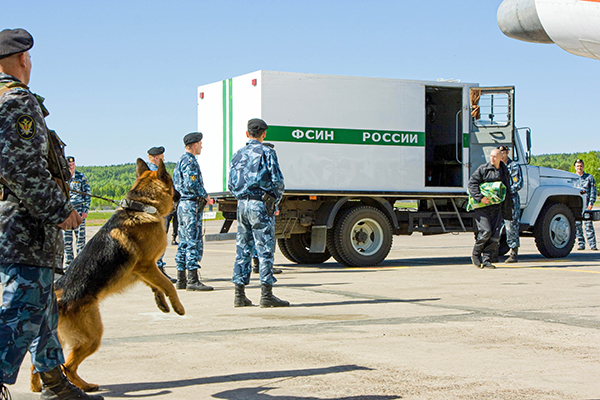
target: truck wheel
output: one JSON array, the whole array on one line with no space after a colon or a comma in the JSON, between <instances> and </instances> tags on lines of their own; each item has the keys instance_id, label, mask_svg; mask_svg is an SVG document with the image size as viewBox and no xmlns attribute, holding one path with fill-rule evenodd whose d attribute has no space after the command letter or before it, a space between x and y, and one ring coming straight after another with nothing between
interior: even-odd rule
<instances>
[{"instance_id":1,"label":"truck wheel","mask_svg":"<svg viewBox=\"0 0 600 400\"><path fill-rule=\"evenodd\" d=\"M333 228L328 230L327 235L327 250L336 261L341 264L345 264L345 263L336 250L334 229ZM334 223L334 227L337 226L337 219L336 217L336 222Z\"/></svg>"},{"instance_id":2,"label":"truck wheel","mask_svg":"<svg viewBox=\"0 0 600 400\"><path fill-rule=\"evenodd\" d=\"M277 244L281 252L288 260L293 262L295 263L299 263L299 261L292 256L289 251L287 247L287 245L285 239L277 239Z\"/></svg>"},{"instance_id":3,"label":"truck wheel","mask_svg":"<svg viewBox=\"0 0 600 400\"><path fill-rule=\"evenodd\" d=\"M362 206L349 209L342 214L334 227L334 240L335 248L341 259L343 264L356 267L369 266L373 266L382 262L388 254L391 248L392 242L392 236L391 227L388 218L381 211L376 208L368 206Z\"/></svg>"},{"instance_id":4,"label":"truck wheel","mask_svg":"<svg viewBox=\"0 0 600 400\"><path fill-rule=\"evenodd\" d=\"M572 250L575 240L575 226L574 217L571 210L566 205L559 203L545 205L540 214L534 230L535 242L540 253L547 258L559 258L566 257Z\"/></svg>"},{"instance_id":5,"label":"truck wheel","mask_svg":"<svg viewBox=\"0 0 600 400\"><path fill-rule=\"evenodd\" d=\"M302 234L294 234L289 238L284 240L287 251L296 262L300 264L319 264L328 260L332 256L326 249L324 253L310 253L309 251L311 243L311 232L307 232Z\"/></svg>"}]
</instances>

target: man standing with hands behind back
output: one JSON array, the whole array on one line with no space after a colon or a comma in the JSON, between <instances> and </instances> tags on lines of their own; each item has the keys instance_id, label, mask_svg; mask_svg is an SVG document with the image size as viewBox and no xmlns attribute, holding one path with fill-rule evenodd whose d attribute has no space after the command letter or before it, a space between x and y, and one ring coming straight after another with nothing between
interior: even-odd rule
<instances>
[{"instance_id":1,"label":"man standing with hands behind back","mask_svg":"<svg viewBox=\"0 0 600 400\"><path fill-rule=\"evenodd\" d=\"M268 127L264 120L258 119L250 119L246 135L249 139L246 146L236 152L231 160L228 188L238 200L237 211L237 219L236 256L232 280L235 285L234 307L252 306L252 302L245 296L245 286L250 282L252 251L256 249L258 256L261 287L260 307L281 307L290 306L289 302L279 299L272 294L272 287L276 280L273 274L273 266L275 246L275 208L281 199L284 191L284 179L279 167L275 150L263 144Z\"/></svg>"},{"instance_id":2,"label":"man standing with hands behind back","mask_svg":"<svg viewBox=\"0 0 600 400\"><path fill-rule=\"evenodd\" d=\"M85 245L86 239L85 220L87 217L91 204L91 197L73 191L81 192L91 194L91 190L86 177L82 172L76 170L75 159L73 156L67 156L71 178L69 184L71 190L70 195L70 200L75 209L82 217L82 223L76 228L72 230L64 230L65 262L66 269L74 259L73 242L73 234L75 234L77 255L80 253Z\"/></svg>"},{"instance_id":3,"label":"man standing with hands behind back","mask_svg":"<svg viewBox=\"0 0 600 400\"><path fill-rule=\"evenodd\" d=\"M31 354L32 364L43 380L41 399L102 399L102 396L89 396L70 383L60 369L65 359L57 336L58 308L53 289L54 269L63 252L61 229L73 229L81 224L82 218L73 207L65 193L69 174L62 150L59 155L52 145L59 138L46 127L44 119L48 113L42 103L43 99L33 94L28 87L32 66L29 51L33 46L33 37L24 29L4 29L0 34L0 172L1 179L0 216L0 277L3 287L3 299L0 311L0 398L9 400L10 394L5 384L15 384L19 369L27 351Z\"/></svg>"},{"instance_id":4,"label":"man standing with hands behind back","mask_svg":"<svg viewBox=\"0 0 600 400\"><path fill-rule=\"evenodd\" d=\"M578 187L581 188L581 193L584 198L584 206L588 210L592 210L593 207L596 200L596 185L594 177L591 174L584 172L584 163L582 159L577 159L574 164L576 172L579 177ZM593 222L588 220L584 222L580 221L575 221L576 229L576 235L578 242L578 250L585 250L585 241L583 233L583 224L585 224L585 230L589 246L592 251L596 251L598 250L596 242L595 232Z\"/></svg>"},{"instance_id":5,"label":"man standing with hands behind back","mask_svg":"<svg viewBox=\"0 0 600 400\"><path fill-rule=\"evenodd\" d=\"M185 152L176 164L173 175L173 181L175 188L181 195L178 207L178 213L180 241L175 259L177 266L177 277L176 288L191 291L212 291L213 287L205 285L199 280L198 271L203 254L202 217L204 205L211 199L204 187L201 172L196 156L201 154L203 134L199 132L193 132L184 137ZM186 269L188 275L186 280Z\"/></svg>"}]
</instances>

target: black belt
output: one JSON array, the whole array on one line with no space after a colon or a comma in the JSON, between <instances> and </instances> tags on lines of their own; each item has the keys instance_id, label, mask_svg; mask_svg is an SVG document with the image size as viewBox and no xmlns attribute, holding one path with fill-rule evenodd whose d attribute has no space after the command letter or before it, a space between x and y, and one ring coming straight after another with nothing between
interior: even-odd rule
<instances>
[{"instance_id":1,"label":"black belt","mask_svg":"<svg viewBox=\"0 0 600 400\"><path fill-rule=\"evenodd\" d=\"M252 200L263 201L263 195L246 195L248 196L244 196L240 197L240 200Z\"/></svg>"}]
</instances>

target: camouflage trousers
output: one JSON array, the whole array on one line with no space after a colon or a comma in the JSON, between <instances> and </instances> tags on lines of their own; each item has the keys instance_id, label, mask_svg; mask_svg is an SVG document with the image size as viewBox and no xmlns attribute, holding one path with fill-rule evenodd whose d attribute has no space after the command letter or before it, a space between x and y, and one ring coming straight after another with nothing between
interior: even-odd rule
<instances>
[{"instance_id":1,"label":"camouflage trousers","mask_svg":"<svg viewBox=\"0 0 600 400\"><path fill-rule=\"evenodd\" d=\"M521 209L520 198L518 194L516 195L512 195L512 201L513 205L512 214L512 220L504 220L503 222L506 234L507 242L508 246L512 249L520 247L520 241L519 234L521 214Z\"/></svg>"},{"instance_id":2,"label":"camouflage trousers","mask_svg":"<svg viewBox=\"0 0 600 400\"><path fill-rule=\"evenodd\" d=\"M164 257L164 252L163 254L157 262L157 266L160 268L161 268L167 265L166 264L163 259ZM168 216L166 217L165 218L165 228L167 231L168 233L168 229L169 219L168 221L169 216ZM177 218L175 216L175 222ZM170 213L169 215L171 215Z\"/></svg>"},{"instance_id":3,"label":"camouflage trousers","mask_svg":"<svg viewBox=\"0 0 600 400\"><path fill-rule=\"evenodd\" d=\"M585 231L587 239L589 246L593 249L597 248L594 226L592 221L584 221L582 225L582 221L575 221L576 232L576 236L578 243L579 248L585 248L585 242L583 232L583 224L585 224Z\"/></svg>"},{"instance_id":4,"label":"camouflage trousers","mask_svg":"<svg viewBox=\"0 0 600 400\"><path fill-rule=\"evenodd\" d=\"M31 360L33 365L38 372L47 372L64 363L63 352L57 336L58 310L56 299L53 290L54 273L52 268L42 268L19 264L0 264L0 277L3 287L3 302L0 311L0 355L1 359L0 382L8 384L14 384L20 367L27 351L31 352Z\"/></svg>"},{"instance_id":5,"label":"camouflage trousers","mask_svg":"<svg viewBox=\"0 0 600 400\"><path fill-rule=\"evenodd\" d=\"M274 217L269 216L262 201L254 200L239 200L237 208L237 220L236 253L232 282L235 284L248 285L250 281L251 268L251 259L255 249L259 260L259 272L261 284L273 285L277 280L273 275L273 267L275 246L276 242L275 237L275 222Z\"/></svg>"},{"instance_id":6,"label":"camouflage trousers","mask_svg":"<svg viewBox=\"0 0 600 400\"><path fill-rule=\"evenodd\" d=\"M177 252L175 258L177 270L181 271L186 269L191 270L197 269L202 258L203 254L202 219L202 214L203 210L199 210L199 205L196 201L182 200L179 203L177 211L179 226L178 230L179 236L179 243Z\"/></svg>"},{"instance_id":7,"label":"camouflage trousers","mask_svg":"<svg viewBox=\"0 0 600 400\"><path fill-rule=\"evenodd\" d=\"M73 260L75 255L73 249L73 233L76 239L76 244L77 254L79 254L85 245L86 238L85 223L85 218L82 223L76 228L72 230L63 230L64 240L65 268L68 267ZM83 205L77 205L73 207L80 214L84 213L84 209Z\"/></svg>"}]
</instances>

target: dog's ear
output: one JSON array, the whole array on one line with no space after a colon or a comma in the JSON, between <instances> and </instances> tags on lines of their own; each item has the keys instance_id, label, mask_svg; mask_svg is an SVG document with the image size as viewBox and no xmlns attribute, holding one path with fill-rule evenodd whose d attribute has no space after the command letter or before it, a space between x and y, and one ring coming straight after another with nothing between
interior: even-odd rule
<instances>
[{"instance_id":1,"label":"dog's ear","mask_svg":"<svg viewBox=\"0 0 600 400\"><path fill-rule=\"evenodd\" d=\"M167 171L165 166L163 160L159 159L159 161L157 175L160 180L166 183L170 183L171 182L171 178Z\"/></svg>"},{"instance_id":2,"label":"dog's ear","mask_svg":"<svg viewBox=\"0 0 600 400\"><path fill-rule=\"evenodd\" d=\"M136 173L138 179L144 171L145 172L149 170L149 168L145 161L140 158L137 159L137 162Z\"/></svg>"}]
</instances>

